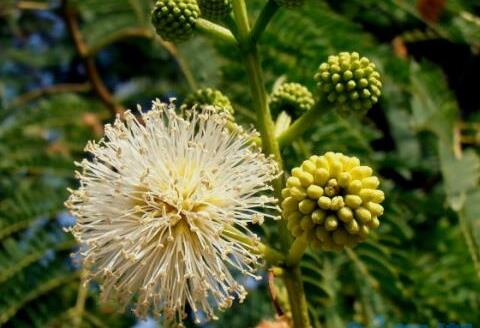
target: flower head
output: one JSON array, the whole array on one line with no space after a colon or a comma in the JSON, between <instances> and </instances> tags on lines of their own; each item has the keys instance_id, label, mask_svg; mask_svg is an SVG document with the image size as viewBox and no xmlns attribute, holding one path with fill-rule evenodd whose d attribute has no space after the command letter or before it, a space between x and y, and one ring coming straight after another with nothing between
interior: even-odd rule
<instances>
[{"instance_id":1,"label":"flower head","mask_svg":"<svg viewBox=\"0 0 480 328\"><path fill-rule=\"evenodd\" d=\"M382 82L381 84L380 75L376 68L375 64L365 57L361 57L357 52L342 52L337 55L328 57L328 61L321 64L315 76L319 92L325 96L326 100L341 109L346 111L351 110L358 111L370 109L378 100L381 94Z\"/></svg>"},{"instance_id":2,"label":"flower head","mask_svg":"<svg viewBox=\"0 0 480 328\"><path fill-rule=\"evenodd\" d=\"M190 39L193 34L196 21L200 15L200 9L196 0L157 0L151 14L151 21L158 35L167 41L178 42L184 41Z\"/></svg>"},{"instance_id":3,"label":"flower head","mask_svg":"<svg viewBox=\"0 0 480 328\"><path fill-rule=\"evenodd\" d=\"M372 169L367 166L361 166L358 158L346 156L340 153L327 152L324 156L312 156L299 167L292 169L292 176L287 179L287 187L282 190L282 213L288 221L287 226L295 237L306 235L312 246L332 250L340 250L347 246L352 246L364 240L368 237L370 230L378 228L380 224L379 218L383 213L383 208L380 204L384 199L384 192L377 189L380 183L378 178L372 175Z\"/></svg>"},{"instance_id":4,"label":"flower head","mask_svg":"<svg viewBox=\"0 0 480 328\"><path fill-rule=\"evenodd\" d=\"M283 83L270 95L270 107L273 113L277 114L284 110L291 115L299 116L313 107L315 101L311 92L304 86L298 83Z\"/></svg>"},{"instance_id":5,"label":"flower head","mask_svg":"<svg viewBox=\"0 0 480 328\"><path fill-rule=\"evenodd\" d=\"M271 189L269 183L277 175L277 167L273 159L266 157L249 143L250 133L232 133L225 126L228 120L225 115L207 107L199 111L189 111L184 119L175 113L175 107L155 101L152 110L140 113L142 123L130 112L125 113L124 120L117 118L114 124L105 126L105 137L97 143L89 142L85 148L92 156L77 164L83 172L76 172L81 185L71 195L66 204L78 221L72 230L77 240L85 245L86 251L82 253L85 267L89 269L91 278L100 280L103 298L114 298L125 305L134 297L136 301L135 313L142 318L151 310L155 315L163 314L169 319L183 320L187 303L196 315L201 311L209 318L215 318L214 308L227 309L235 298L242 300L247 292L234 278L235 272L255 277L255 268L259 258L256 252L257 236L249 230L249 223L262 223L264 218L276 218L275 212L261 213L260 209L277 210L276 200L263 193Z\"/></svg>"},{"instance_id":6,"label":"flower head","mask_svg":"<svg viewBox=\"0 0 480 328\"><path fill-rule=\"evenodd\" d=\"M213 106L215 109L228 112L230 115L234 115L234 109L228 97L226 96L220 91L216 89L208 88L205 88L197 90L186 98L181 108L191 108L195 106Z\"/></svg>"},{"instance_id":7,"label":"flower head","mask_svg":"<svg viewBox=\"0 0 480 328\"><path fill-rule=\"evenodd\" d=\"M227 16L232 10L232 5L231 0L200 0L198 1L201 11L202 15L210 19L218 20L223 18Z\"/></svg>"}]
</instances>

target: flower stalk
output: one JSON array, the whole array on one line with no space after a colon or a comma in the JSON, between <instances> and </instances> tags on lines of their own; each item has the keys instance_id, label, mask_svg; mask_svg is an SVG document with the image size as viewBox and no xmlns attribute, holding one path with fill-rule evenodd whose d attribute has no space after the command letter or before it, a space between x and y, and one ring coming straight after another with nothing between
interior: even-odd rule
<instances>
[{"instance_id":1,"label":"flower stalk","mask_svg":"<svg viewBox=\"0 0 480 328\"><path fill-rule=\"evenodd\" d=\"M319 115L321 115L322 106L318 102L310 110L305 113L300 117L284 132L277 138L277 140L280 146L285 146L289 144L301 135L318 120Z\"/></svg>"},{"instance_id":2,"label":"flower stalk","mask_svg":"<svg viewBox=\"0 0 480 328\"><path fill-rule=\"evenodd\" d=\"M214 38L222 41L228 44L232 45L236 45L236 40L234 36L231 31L223 27L208 20L202 18L198 18L196 22L196 28L201 32Z\"/></svg>"},{"instance_id":3,"label":"flower stalk","mask_svg":"<svg viewBox=\"0 0 480 328\"><path fill-rule=\"evenodd\" d=\"M280 151L280 147L276 139L274 123L271 115L268 103L268 98L259 59L257 47L255 43L250 42L252 37L248 18L246 5L244 0L232 0L233 11L238 29L240 46L244 58L253 100L257 115L257 125L261 135L262 143L262 147L265 153L273 156L282 170L283 162ZM310 324L308 314L308 308L303 286L300 268L296 265L285 267L284 281L288 292L294 326L298 328L309 328ZM290 245L291 239L286 227L285 221L283 219L279 225L280 238L282 250L286 252ZM280 199L282 186L284 185L284 176L282 175L272 183L276 197ZM264 27L256 29L258 34L254 39L258 39L260 33ZM266 16L269 20L273 16L274 10L272 15ZM271 6L270 2L266 6ZM256 26L262 26L262 24Z\"/></svg>"}]
</instances>

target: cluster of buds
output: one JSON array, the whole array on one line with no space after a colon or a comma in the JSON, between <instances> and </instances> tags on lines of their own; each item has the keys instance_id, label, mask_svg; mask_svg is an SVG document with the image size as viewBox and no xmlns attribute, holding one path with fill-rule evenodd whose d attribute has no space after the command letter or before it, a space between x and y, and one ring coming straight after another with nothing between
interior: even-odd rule
<instances>
[{"instance_id":1,"label":"cluster of buds","mask_svg":"<svg viewBox=\"0 0 480 328\"><path fill-rule=\"evenodd\" d=\"M199 0L199 4L201 11L202 15L209 19L218 20L222 19L228 15L229 15L232 9L232 4L230 0Z\"/></svg>"},{"instance_id":2,"label":"cluster of buds","mask_svg":"<svg viewBox=\"0 0 480 328\"><path fill-rule=\"evenodd\" d=\"M234 110L229 98L220 91L216 89L208 88L203 88L196 91L188 96L183 102L182 109L189 108L196 106L212 106L221 111L225 111L230 116L234 114Z\"/></svg>"},{"instance_id":3,"label":"cluster of buds","mask_svg":"<svg viewBox=\"0 0 480 328\"><path fill-rule=\"evenodd\" d=\"M288 228L295 237L306 236L313 248L322 248L328 250L340 250L347 246L352 246L366 239L372 229L378 228L380 224L379 218L383 213L383 208L380 204L384 199L384 193L378 189L379 179L372 175L372 169L367 166L361 166L358 158L346 156L340 153L327 152L324 156L312 156L298 167L291 170L292 176L288 178L286 187L282 192L282 214L287 220Z\"/></svg>"},{"instance_id":4,"label":"cluster of buds","mask_svg":"<svg viewBox=\"0 0 480 328\"><path fill-rule=\"evenodd\" d=\"M375 64L365 57L361 57L358 53L341 52L338 56L329 56L328 61L321 64L315 76L319 92L331 103L341 110L354 110L358 111L370 109L377 102L381 94L381 90L382 84L380 80L380 75L376 69Z\"/></svg>"},{"instance_id":5,"label":"cluster of buds","mask_svg":"<svg viewBox=\"0 0 480 328\"><path fill-rule=\"evenodd\" d=\"M193 36L196 23L199 17L203 16L209 19L213 19L217 20L226 17L232 9L232 5L230 0L157 0L151 14L151 21L156 30L157 34L161 36L165 41L179 42L187 40Z\"/></svg>"},{"instance_id":6,"label":"cluster of buds","mask_svg":"<svg viewBox=\"0 0 480 328\"><path fill-rule=\"evenodd\" d=\"M273 114L278 114L282 111L285 111L292 116L297 117L312 108L315 102L312 93L304 86L298 83L284 83L274 90L270 97L270 108Z\"/></svg>"},{"instance_id":7,"label":"cluster of buds","mask_svg":"<svg viewBox=\"0 0 480 328\"><path fill-rule=\"evenodd\" d=\"M187 40L191 38L194 32L197 20L201 17L211 20L221 20L226 18L232 11L232 4L231 0L157 0L151 14L151 21L156 30L157 34L161 36L165 41L179 42ZM304 4L305 0L275 0L278 5L288 8L297 8Z\"/></svg>"},{"instance_id":8,"label":"cluster of buds","mask_svg":"<svg viewBox=\"0 0 480 328\"><path fill-rule=\"evenodd\" d=\"M200 9L196 0L158 0L155 5L151 15L151 21L156 30L157 34L167 41L183 41L189 39L193 34L196 21L200 15Z\"/></svg>"}]
</instances>

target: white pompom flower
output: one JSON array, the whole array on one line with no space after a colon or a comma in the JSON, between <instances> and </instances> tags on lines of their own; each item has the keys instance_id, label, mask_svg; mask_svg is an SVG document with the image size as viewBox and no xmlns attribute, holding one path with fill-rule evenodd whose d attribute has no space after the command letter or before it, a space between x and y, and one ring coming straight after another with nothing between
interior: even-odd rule
<instances>
[{"instance_id":1,"label":"white pompom flower","mask_svg":"<svg viewBox=\"0 0 480 328\"><path fill-rule=\"evenodd\" d=\"M257 249L258 238L249 228L250 223L262 223L265 218L278 219L277 199L268 195L271 189L270 183L278 174L277 162L265 156L249 141L255 132L232 132L228 117L212 108L193 110L182 117L176 113L174 105L161 103L157 99L149 112L140 111L141 119L137 119L131 112L125 113L123 119L117 118L114 124L105 126L105 137L97 143L89 142L85 149L92 156L77 164L83 172L76 172L81 186L76 190L72 190L66 205L77 219L72 231L77 240L85 246L82 255L84 265L89 271L91 277L101 282L102 298L116 300L123 305L135 302L135 313L141 318L150 313L179 321L185 319L187 303L197 319L200 312L215 320L214 308L227 309L236 298L241 302L246 294L245 288L234 278L239 273L257 278L255 271L260 259Z\"/></svg>"}]
</instances>

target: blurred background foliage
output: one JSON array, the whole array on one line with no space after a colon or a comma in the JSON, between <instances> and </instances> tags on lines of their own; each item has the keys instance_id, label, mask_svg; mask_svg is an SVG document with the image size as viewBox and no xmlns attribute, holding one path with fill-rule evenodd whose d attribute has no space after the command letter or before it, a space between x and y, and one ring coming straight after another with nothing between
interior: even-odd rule
<instances>
[{"instance_id":1,"label":"blurred background foliage","mask_svg":"<svg viewBox=\"0 0 480 328\"><path fill-rule=\"evenodd\" d=\"M342 253L309 253L302 264L312 319L317 327L389 327L399 323L414 323L432 326L449 322L480 324L480 192L479 187L480 102L478 78L480 74L480 2L473 0L309 0L303 10L279 12L261 39L261 54L269 90L279 81L301 82L314 91L313 73L328 55L343 51L357 51L373 60L382 72L384 87L382 99L365 117L349 117L328 113L300 140L283 150L289 169L310 154L334 150L357 156L380 172L387 196L384 220L379 232L368 242ZM78 259L78 248L71 236L62 231L74 222L63 207L67 187L73 185L73 161L83 157L82 149L87 140L100 138L105 122L111 121L115 113L138 104L147 107L153 98L169 99L176 96L178 102L198 87L217 87L230 97L237 111L237 120L247 126L256 124L246 77L238 54L229 47L198 36L194 40L178 45L167 43L155 36L149 22L151 0L113 0L41 1L1 0L0 5L0 327L109 327L156 326L154 320L139 324L129 312L122 314L114 304L98 304L98 286L82 287ZM244 281L251 292L246 302L223 314L218 322L208 323L204 327L254 327L262 320L272 320L275 314L265 280L260 284ZM248 5L254 19L265 0L249 0ZM282 286L273 282L270 288L275 288L281 304ZM273 230L267 225L264 230L265 239L272 239ZM275 327L264 321L259 327Z\"/></svg>"}]
</instances>

